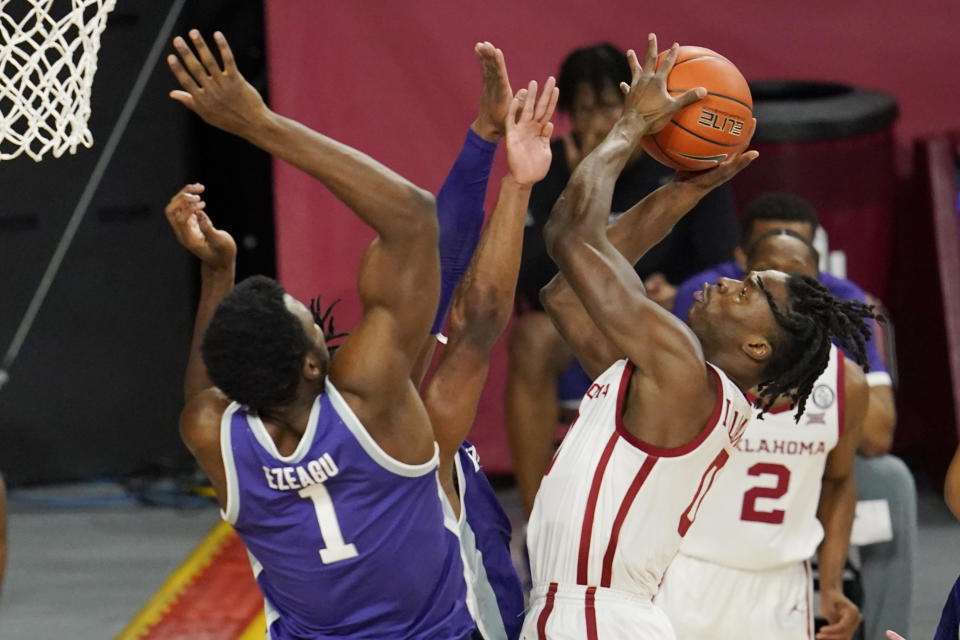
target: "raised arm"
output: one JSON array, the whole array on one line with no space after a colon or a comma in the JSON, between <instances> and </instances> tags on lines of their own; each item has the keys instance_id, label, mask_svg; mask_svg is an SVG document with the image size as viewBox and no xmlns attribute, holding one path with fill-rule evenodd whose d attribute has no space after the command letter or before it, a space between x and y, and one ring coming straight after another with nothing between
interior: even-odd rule
<instances>
[{"instance_id":1,"label":"raised arm","mask_svg":"<svg viewBox=\"0 0 960 640\"><path fill-rule=\"evenodd\" d=\"M553 127L550 120L556 104L558 94L551 76L538 100L535 81L512 100L506 119L508 173L501 182L498 200L465 275L455 294L448 327L448 341L436 369L425 390L424 399L440 450L440 480L453 505L458 506L459 500L453 485L453 461L475 418L477 407L488 373L490 352L508 322L512 309L520 260L524 224L531 187L547 173L551 158L549 142Z\"/></svg>"},{"instance_id":2,"label":"raised arm","mask_svg":"<svg viewBox=\"0 0 960 640\"><path fill-rule=\"evenodd\" d=\"M239 73L229 46L222 32L213 34L223 63L218 62L198 31L191 29L189 36L196 54L182 37L174 38L174 46L179 56L170 54L167 61L183 90L171 91L170 96L196 113L207 123L239 136L271 154L297 167L324 183L326 187L378 233L384 243L405 244L421 235L422 228L436 226L433 196L366 155L270 110L254 87Z\"/></svg>"},{"instance_id":3,"label":"raised arm","mask_svg":"<svg viewBox=\"0 0 960 640\"><path fill-rule=\"evenodd\" d=\"M696 174L678 173L673 180L650 194L619 217L607 228L607 239L628 262L634 264L651 248L660 242L673 228L675 224L711 191L728 181L757 157L757 153L753 151L726 160L716 168ZM592 319L562 274L558 273L541 292L541 300L555 325L574 350L580 363L591 377L596 377L618 359L625 357L625 353L607 338Z\"/></svg>"},{"instance_id":4,"label":"raised arm","mask_svg":"<svg viewBox=\"0 0 960 640\"><path fill-rule=\"evenodd\" d=\"M865 376L858 365L844 357L844 409L843 432L836 447L829 454L822 482L820 501L817 515L824 529L824 538L818 551L820 573L821 611L828 624L817 633L818 640L850 640L862 617L856 606L842 594L842 574L846 562L857 497L853 468L855 455L861 438L863 421L867 411L868 389Z\"/></svg>"},{"instance_id":5,"label":"raised arm","mask_svg":"<svg viewBox=\"0 0 960 640\"><path fill-rule=\"evenodd\" d=\"M430 333L420 353L412 375L415 384L419 385L432 359L438 341L434 336L442 332L455 289L465 273L478 241L484 218L484 201L498 141L503 137L507 111L513 98L502 51L487 41L475 45L474 52L480 64L482 75L482 86L477 117L469 128L462 148L446 177L436 199L439 234L439 249L441 273L441 285L439 301Z\"/></svg>"},{"instance_id":6,"label":"raised arm","mask_svg":"<svg viewBox=\"0 0 960 640\"><path fill-rule=\"evenodd\" d=\"M201 260L201 289L184 383L185 403L189 403L198 393L213 386L208 376L200 351L202 339L217 306L234 285L236 256L237 250L234 240L227 232L214 228L205 211L205 202L202 198L204 187L201 183L185 185L166 205L165 214L179 242Z\"/></svg>"},{"instance_id":7,"label":"raised arm","mask_svg":"<svg viewBox=\"0 0 960 640\"><path fill-rule=\"evenodd\" d=\"M426 337L436 308L439 289L439 264L437 248L437 222L433 196L364 154L269 110L256 90L240 75L225 37L218 32L214 35L223 65L218 63L197 30L189 33L196 54L181 37L173 41L179 57L171 55L167 59L182 88L170 94L210 124L237 135L314 176L378 234L362 260L358 280L358 290L364 318L339 349L328 374L371 435L388 454L406 463L420 463L429 457L434 445L425 410L409 378Z\"/></svg>"},{"instance_id":8,"label":"raised arm","mask_svg":"<svg viewBox=\"0 0 960 640\"><path fill-rule=\"evenodd\" d=\"M634 75L626 97L623 114L604 141L579 164L565 190L555 205L545 231L546 244L552 257L593 320L608 339L634 362L637 375L650 378L659 386L678 384L698 394L707 384L707 372L699 342L686 326L646 297L644 287L629 261L611 244L606 235L606 221L615 182L628 157L643 135L659 131L679 109L702 96L704 89L691 89L675 99L666 92L666 78L676 57L677 45L672 48L658 70L654 71L657 57L656 38L651 34L643 69L632 51L627 54ZM691 375L701 380L703 385L690 385ZM676 400L686 401L682 393Z\"/></svg>"}]
</instances>

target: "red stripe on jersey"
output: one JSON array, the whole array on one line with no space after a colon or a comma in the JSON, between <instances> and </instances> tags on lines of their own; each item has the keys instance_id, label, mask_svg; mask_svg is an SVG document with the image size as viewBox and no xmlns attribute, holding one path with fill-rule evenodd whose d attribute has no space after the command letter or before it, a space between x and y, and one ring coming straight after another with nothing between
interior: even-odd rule
<instances>
[{"instance_id":1,"label":"red stripe on jersey","mask_svg":"<svg viewBox=\"0 0 960 640\"><path fill-rule=\"evenodd\" d=\"M581 533L577 574L577 584L586 585L590 545L597 501L603 476L619 436L614 431L603 451L594 475L585 510Z\"/></svg>"},{"instance_id":2,"label":"red stripe on jersey","mask_svg":"<svg viewBox=\"0 0 960 640\"><path fill-rule=\"evenodd\" d=\"M601 580L600 587L610 587L612 578L612 566L622 525L633 502L640 489L649 475L658 458L652 457L647 457L627 491L615 518L610 539L603 559Z\"/></svg>"},{"instance_id":3,"label":"red stripe on jersey","mask_svg":"<svg viewBox=\"0 0 960 640\"><path fill-rule=\"evenodd\" d=\"M845 407L844 403L845 375L845 355L841 350L837 349L837 384L836 382L838 409L838 437L842 436L844 427L844 411Z\"/></svg>"},{"instance_id":4,"label":"red stripe on jersey","mask_svg":"<svg viewBox=\"0 0 960 640\"><path fill-rule=\"evenodd\" d=\"M791 410L792 408L789 403L778 406L774 406L764 413L775 414L779 414ZM755 406L758 398L755 394L750 391L746 391L744 395L752 407Z\"/></svg>"},{"instance_id":5,"label":"red stripe on jersey","mask_svg":"<svg viewBox=\"0 0 960 640\"><path fill-rule=\"evenodd\" d=\"M586 634L588 640L597 640L598 636L595 603L595 595L597 588L596 586L590 586L586 591L585 600Z\"/></svg>"},{"instance_id":6,"label":"red stripe on jersey","mask_svg":"<svg viewBox=\"0 0 960 640\"><path fill-rule=\"evenodd\" d=\"M552 611L555 595L558 588L558 583L552 581L549 585L544 607L538 618L537 625L538 640L547 640L545 629L547 621Z\"/></svg>"},{"instance_id":7,"label":"red stripe on jersey","mask_svg":"<svg viewBox=\"0 0 960 640\"><path fill-rule=\"evenodd\" d=\"M682 456L696 449L707 438L719 421L724 402L724 388L719 375L710 365L704 365L716 381L716 398L714 410L702 429L692 441L678 447L669 448L659 447L646 442L629 432L623 424L624 401L634 367L633 363L628 361L624 369L618 394L616 416L616 432L633 446L650 455L662 458Z\"/></svg>"}]
</instances>

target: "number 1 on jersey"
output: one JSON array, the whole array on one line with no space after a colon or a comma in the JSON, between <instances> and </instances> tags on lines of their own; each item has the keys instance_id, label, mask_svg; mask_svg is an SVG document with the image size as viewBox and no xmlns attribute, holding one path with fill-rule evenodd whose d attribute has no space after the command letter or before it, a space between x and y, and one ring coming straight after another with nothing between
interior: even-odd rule
<instances>
[{"instance_id":1,"label":"number 1 on jersey","mask_svg":"<svg viewBox=\"0 0 960 640\"><path fill-rule=\"evenodd\" d=\"M299 491L299 495L303 498L308 498L312 501L323 541L326 547L318 550L323 564L330 564L356 557L359 555L354 543L345 543L342 534L330 494L323 484L319 483L304 488Z\"/></svg>"}]
</instances>

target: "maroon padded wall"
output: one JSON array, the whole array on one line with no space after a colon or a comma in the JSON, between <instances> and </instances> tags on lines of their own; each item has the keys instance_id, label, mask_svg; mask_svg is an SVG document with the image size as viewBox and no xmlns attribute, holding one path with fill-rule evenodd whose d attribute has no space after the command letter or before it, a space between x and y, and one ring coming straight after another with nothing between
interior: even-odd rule
<instances>
[{"instance_id":1,"label":"maroon padded wall","mask_svg":"<svg viewBox=\"0 0 960 640\"><path fill-rule=\"evenodd\" d=\"M682 4L599 0L590 3L560 0L549 4L491 0L481 3L442 2L438 0L337 2L308 0L266 0L272 107L374 156L426 188L437 190L475 112L479 78L471 48L477 40L489 40L504 49L514 86L555 73L561 58L572 48L606 39L621 47L643 47L647 31L656 31L664 44L674 41L711 47L733 60L749 79L809 79L833 81L887 91L896 97L903 111L898 125L900 139L960 126L960 84L941 72L960 64L960 39L956 39L960 5L934 0L918 0L908 6L893 0L841 2L818 0L802 3L759 3L748 0L729 0L725 3L691 0ZM321 187L288 166L274 165L279 278L297 297L317 295L344 297L339 325L347 328L359 317L354 280L360 257L372 235ZM502 423L504 348L500 344L473 437L491 472L509 469ZM491 182L490 202L503 167L500 157Z\"/></svg>"}]
</instances>

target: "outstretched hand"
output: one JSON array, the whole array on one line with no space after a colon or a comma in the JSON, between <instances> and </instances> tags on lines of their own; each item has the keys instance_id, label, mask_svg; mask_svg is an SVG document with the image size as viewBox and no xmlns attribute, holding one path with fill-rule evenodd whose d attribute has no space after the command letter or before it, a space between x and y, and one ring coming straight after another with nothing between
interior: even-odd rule
<instances>
[{"instance_id":1,"label":"outstretched hand","mask_svg":"<svg viewBox=\"0 0 960 640\"><path fill-rule=\"evenodd\" d=\"M537 81L531 81L526 89L521 89L510 103L506 119L506 136L507 160L511 176L520 184L530 186L542 179L548 171L551 160L550 140L553 130L553 124L550 120L556 107L559 91L556 87L555 79L551 75L546 82L541 95L537 97Z\"/></svg>"},{"instance_id":2,"label":"outstretched hand","mask_svg":"<svg viewBox=\"0 0 960 640\"><path fill-rule=\"evenodd\" d=\"M471 126L475 133L491 142L496 142L506 134L505 121L513 94L509 81L502 51L487 41L475 45L474 52L481 64L482 76L482 86L478 116Z\"/></svg>"},{"instance_id":3,"label":"outstretched hand","mask_svg":"<svg viewBox=\"0 0 960 640\"><path fill-rule=\"evenodd\" d=\"M752 163L760 154L754 150L750 150L743 153L730 157L711 169L696 172L686 171L678 171L673 178L673 182L680 183L694 187L701 191L704 195L728 181Z\"/></svg>"},{"instance_id":4,"label":"outstretched hand","mask_svg":"<svg viewBox=\"0 0 960 640\"><path fill-rule=\"evenodd\" d=\"M222 62L222 69L198 30L194 29L188 33L196 54L182 37L175 38L173 43L178 55L169 55L166 60L183 90L172 90L169 95L199 115L205 122L226 131L242 136L254 122L263 116L267 109L260 94L238 71L232 52L222 32L215 32L214 36Z\"/></svg>"},{"instance_id":5,"label":"outstretched hand","mask_svg":"<svg viewBox=\"0 0 960 640\"><path fill-rule=\"evenodd\" d=\"M205 203L200 197L205 187L201 184L190 184L185 186L170 200L165 209L165 214L179 242L207 266L215 270L225 270L232 269L235 263L237 248L234 239L226 231L215 229L204 211Z\"/></svg>"},{"instance_id":6,"label":"outstretched hand","mask_svg":"<svg viewBox=\"0 0 960 640\"><path fill-rule=\"evenodd\" d=\"M644 63L642 68L633 49L627 52L628 61L632 74L631 84L621 83L620 87L625 95L624 114L635 113L643 119L645 135L656 133L664 128L676 112L706 95L706 91L703 87L691 88L675 98L668 93L666 80L675 62L679 46L675 42L657 69L657 40L655 34L650 34Z\"/></svg>"}]
</instances>

